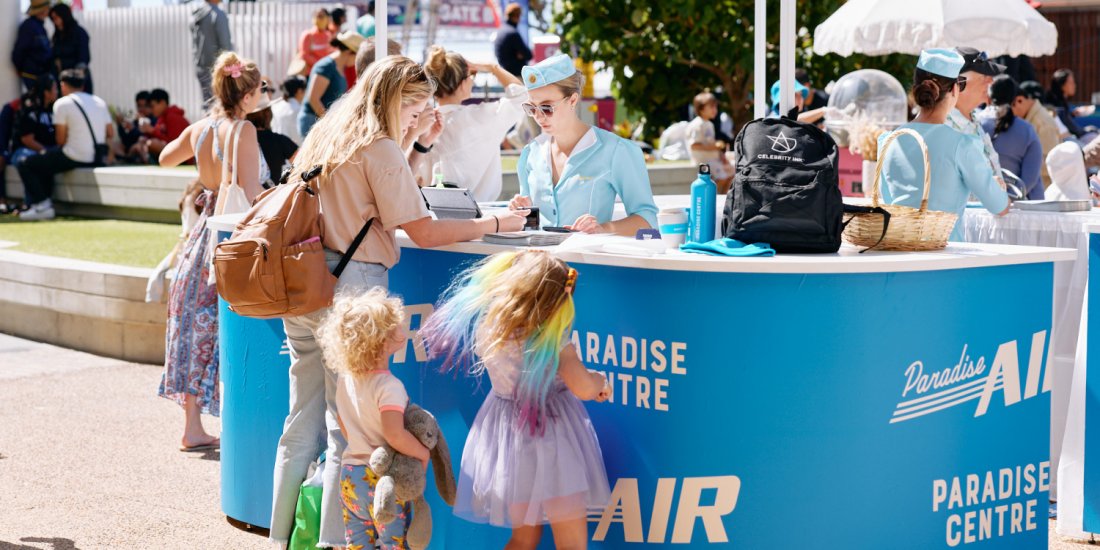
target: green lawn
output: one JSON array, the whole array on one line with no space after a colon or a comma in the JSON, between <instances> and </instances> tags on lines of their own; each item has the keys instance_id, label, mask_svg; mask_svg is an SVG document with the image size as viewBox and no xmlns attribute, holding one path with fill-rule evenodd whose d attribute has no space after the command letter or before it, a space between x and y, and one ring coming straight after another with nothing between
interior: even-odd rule
<instances>
[{"instance_id":1,"label":"green lawn","mask_svg":"<svg viewBox=\"0 0 1100 550\"><path fill-rule=\"evenodd\" d=\"M110 220L94 220L70 218L58 218L52 221L32 222L21 222L13 216L0 217L0 241L11 241L19 244L9 249L31 253L137 267L155 267L177 242L181 227L176 225Z\"/></svg>"}]
</instances>

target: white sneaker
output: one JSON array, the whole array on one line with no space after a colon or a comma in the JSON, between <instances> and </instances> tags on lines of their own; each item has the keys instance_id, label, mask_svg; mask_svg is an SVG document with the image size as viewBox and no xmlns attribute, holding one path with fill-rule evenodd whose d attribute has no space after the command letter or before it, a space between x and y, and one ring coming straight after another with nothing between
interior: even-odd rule
<instances>
[{"instance_id":1,"label":"white sneaker","mask_svg":"<svg viewBox=\"0 0 1100 550\"><path fill-rule=\"evenodd\" d=\"M31 221L36 221L51 220L55 218L56 214L52 204L48 204L43 207L37 205L26 211L22 212L18 216L20 220Z\"/></svg>"}]
</instances>

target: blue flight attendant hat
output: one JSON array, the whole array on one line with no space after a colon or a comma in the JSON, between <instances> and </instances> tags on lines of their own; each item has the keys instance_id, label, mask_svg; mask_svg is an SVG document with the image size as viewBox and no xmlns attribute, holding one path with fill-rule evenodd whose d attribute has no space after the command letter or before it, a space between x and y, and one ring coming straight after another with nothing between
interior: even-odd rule
<instances>
[{"instance_id":1,"label":"blue flight attendant hat","mask_svg":"<svg viewBox=\"0 0 1100 550\"><path fill-rule=\"evenodd\" d=\"M770 93L773 105L778 105L780 101L780 81L776 80L771 87ZM809 89L795 79L793 88L795 92L800 93L804 100L809 95Z\"/></svg>"},{"instance_id":2,"label":"blue flight attendant hat","mask_svg":"<svg viewBox=\"0 0 1100 550\"><path fill-rule=\"evenodd\" d=\"M524 66L521 71L521 76L527 90L533 90L565 79L575 74L577 70L572 59L567 54L558 54L544 60L533 66Z\"/></svg>"},{"instance_id":3,"label":"blue flight attendant hat","mask_svg":"<svg viewBox=\"0 0 1100 550\"><path fill-rule=\"evenodd\" d=\"M957 78L965 63L964 57L954 50L941 48L921 50L917 64L917 68L933 74L947 78Z\"/></svg>"}]
</instances>

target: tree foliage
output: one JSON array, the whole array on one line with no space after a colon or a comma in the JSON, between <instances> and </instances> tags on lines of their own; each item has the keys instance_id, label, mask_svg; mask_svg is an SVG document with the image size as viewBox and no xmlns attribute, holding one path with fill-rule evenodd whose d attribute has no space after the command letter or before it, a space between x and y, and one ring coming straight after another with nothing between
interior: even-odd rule
<instances>
[{"instance_id":1,"label":"tree foliage","mask_svg":"<svg viewBox=\"0 0 1100 550\"><path fill-rule=\"evenodd\" d=\"M562 38L564 51L573 51L584 59L602 63L613 71L615 93L625 108L645 115L647 138L653 138L667 125L679 119L683 108L701 90L722 88L721 101L739 125L752 117L751 95L753 83L755 0L558 0L553 21ZM812 53L812 30L835 11L845 0L800 0L797 7L798 21L796 64L807 69L814 83L821 87L850 71L862 68L876 68L892 74L904 84L909 81L915 59L911 56L817 56ZM771 0L768 7L768 45L767 49L768 85L778 78L779 1Z\"/></svg>"}]
</instances>

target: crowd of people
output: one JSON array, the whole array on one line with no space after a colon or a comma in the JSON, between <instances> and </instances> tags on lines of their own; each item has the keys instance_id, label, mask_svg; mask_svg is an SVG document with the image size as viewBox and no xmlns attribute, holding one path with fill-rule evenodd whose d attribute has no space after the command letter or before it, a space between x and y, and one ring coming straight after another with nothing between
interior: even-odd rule
<instances>
[{"instance_id":1,"label":"crowd of people","mask_svg":"<svg viewBox=\"0 0 1100 550\"><path fill-rule=\"evenodd\" d=\"M345 23L343 13L316 11L314 25L302 34L299 54L279 95L253 62L223 47L224 15L216 0L207 0L196 9L192 28L198 81L209 94L208 112L191 122L162 88L136 93L133 115L111 118L102 102L76 85L77 70L63 72L61 94L96 113L89 143L113 143L104 155L166 166L195 163L198 180L180 205L187 223L169 290L165 367L158 394L179 404L185 413L179 450L188 452L219 447L220 440L203 426L202 414L220 414L217 294L212 275L213 235L206 221L215 214L239 212L282 178L298 182L310 168L319 167L316 190L324 213L322 243L331 268L347 253L350 260L339 278L335 306L283 321L291 357L289 410L275 460L270 537L286 544L292 531L300 486L312 464L323 463L320 546L402 548L411 509L389 525L377 525L358 505L375 490L364 457L384 442L427 462L427 453L401 426L407 393L384 367L401 330L401 304L386 296L389 270L401 259L394 232L400 228L419 246L430 247L479 238L488 233L521 230L533 205L538 207L542 223L580 231L627 234L656 225L656 212L644 159L637 145L583 122L578 112L584 80L572 58L560 54L536 65L515 28L523 11L517 4L506 7L509 25L498 41L502 64L478 64L437 45L422 65L401 55L400 46L389 40L385 59L375 62L375 39L356 31L374 26L369 18ZM479 422L477 452L464 453L463 469L476 485L460 485L456 514L511 529L516 548L533 547L546 523L563 546L583 547L586 507L606 500L609 491L596 436L578 399L606 399L609 391L603 377L588 374L577 356L559 348L563 320L572 316L571 291L577 272L542 254L519 254L478 267L467 277L494 283L499 303L531 303L525 314L478 326L507 334L513 343L492 349L452 349L452 353L499 357L491 368L502 395L517 387L525 411L521 417L511 398L486 402L487 417ZM430 215L418 188L433 182L461 183L484 201L501 193L500 148L508 132L525 116L543 132L521 155L518 168L524 183L508 212L471 220L439 220ZM34 101L20 111L28 150L46 150L75 136L70 108L58 108L49 86L40 85L27 93ZM494 445L530 448L530 462L498 464L534 473L517 486L484 474ZM543 345L553 358L533 377L518 364L528 334L559 332ZM467 105L477 73L492 75L506 90L499 100ZM541 438L582 443L555 465L537 456ZM452 325L435 327L441 341L447 332L477 326L457 317ZM50 203L38 199L22 216L45 218ZM555 284L522 285L535 270ZM569 481L579 467L589 474L583 487ZM536 490L540 498L519 500L508 492ZM104 162L81 152L74 162L94 166ZM551 399L530 392L545 387L556 388ZM626 205L626 216L613 216L617 199ZM26 167L28 152L21 152L14 162ZM364 332L358 337L339 325ZM516 512L499 515L501 505ZM352 244L365 228L361 245ZM516 428L507 434L494 426ZM529 432L538 425L545 435Z\"/></svg>"},{"instance_id":2,"label":"crowd of people","mask_svg":"<svg viewBox=\"0 0 1100 550\"><path fill-rule=\"evenodd\" d=\"M401 260L395 232L401 228L418 247L433 247L523 228L530 210L537 207L541 226L632 236L656 225L657 212L642 151L635 144L584 122L577 112L585 78L568 55L557 55L530 66L531 53L515 29L524 13L518 4L506 6L508 25L495 42L499 64L475 64L458 53L434 45L423 65L403 56L398 43L376 44L371 13L349 23L344 10L318 10L279 92L254 62L233 52L227 19L217 0L203 0L192 13L194 67L209 109L193 123L162 88L136 93L133 116L112 116L103 100L92 94L87 37L66 7L33 0L16 47L26 93L0 111L0 144L25 185L24 220L53 218L53 176L71 168L109 164L117 158L166 166L194 163L198 178L180 208L191 213L169 292L165 367L158 394L179 403L185 415L180 451L207 450L221 444L203 425L202 414L220 414L217 292L210 273L214 235L207 222L215 214L242 212L266 189L315 170L325 232L319 237L331 269L347 255L333 307L283 320L291 359L289 411L276 454L270 537L283 544L290 538L300 486L312 464L324 462L319 546L401 548L411 509L388 525L376 525L363 508L376 484L365 458L384 443L428 463L428 453L401 424L408 393L387 370L387 358L405 341L402 305L386 294L389 270ZM584 547L586 506L604 505L609 493L598 442L579 399L607 399L606 379L587 372L572 346L562 344L573 318L572 293L578 274L566 264L538 251L490 256L461 276L420 334L448 366L474 365L473 373L489 372L493 388L466 441L456 515L512 529L511 548L535 548L547 523L560 547ZM1007 213L1010 195L1002 174L1013 180L1016 198L1042 198L1051 187L1068 196L1089 185L1076 170L1072 181L1060 181L1064 147L1077 147L1078 164L1100 165L1100 137L1074 123L1072 72L1058 71L1046 92L1035 82L1017 83L981 51L962 48L922 51L913 75L914 119L904 126L925 137L937 185L929 207L959 213L972 193L993 213ZM500 144L522 115L535 122L542 133L522 150L518 163L520 190L504 213L468 220L433 219L419 188L432 183L457 182L481 201L501 195ZM697 94L687 132L692 160L709 163L721 190L728 188L735 172L725 156L733 129L722 126L715 94ZM917 144L901 140L884 155L884 199L903 204L919 203L923 182ZM800 72L791 116L812 124L827 116L827 97ZM491 74L505 89L500 100L468 105L476 74ZM543 456L544 441L564 441L553 460ZM51 41L41 22L53 17L56 30ZM517 460L499 460L501 448L516 452ZM386 47L388 56L376 62L376 47ZM772 87L772 103L779 105L779 86ZM0 196L0 210L16 209ZM626 213L615 217L617 201Z\"/></svg>"}]
</instances>

